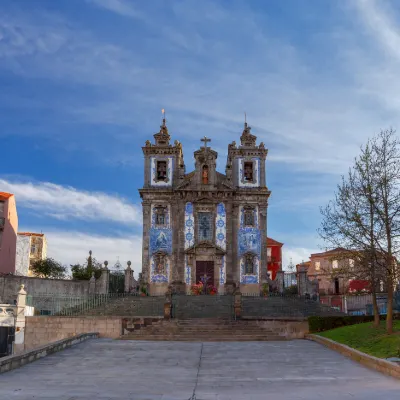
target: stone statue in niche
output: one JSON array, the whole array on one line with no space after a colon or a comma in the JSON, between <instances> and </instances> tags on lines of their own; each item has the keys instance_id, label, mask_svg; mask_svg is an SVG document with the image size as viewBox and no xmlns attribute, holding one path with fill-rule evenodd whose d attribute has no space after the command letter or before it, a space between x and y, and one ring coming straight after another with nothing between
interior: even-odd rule
<instances>
[{"instance_id":1,"label":"stone statue in niche","mask_svg":"<svg viewBox=\"0 0 400 400\"><path fill-rule=\"evenodd\" d=\"M204 184L208 184L209 182L208 171L208 167L206 164L204 167L203 165L202 176L202 183Z\"/></svg>"}]
</instances>

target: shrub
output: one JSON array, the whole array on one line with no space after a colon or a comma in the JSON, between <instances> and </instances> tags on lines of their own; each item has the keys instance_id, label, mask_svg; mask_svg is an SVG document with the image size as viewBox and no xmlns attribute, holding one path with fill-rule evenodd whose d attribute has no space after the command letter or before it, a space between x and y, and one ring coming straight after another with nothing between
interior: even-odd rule
<instances>
[{"instance_id":1,"label":"shrub","mask_svg":"<svg viewBox=\"0 0 400 400\"><path fill-rule=\"evenodd\" d=\"M309 328L310 333L321 332L333 329L344 326L353 325L367 322L371 322L375 319L373 315L365 315L349 316L312 316L308 318ZM393 319L400 320L400 314L394 314ZM386 315L380 315L380 320L386 320Z\"/></svg>"}]
</instances>

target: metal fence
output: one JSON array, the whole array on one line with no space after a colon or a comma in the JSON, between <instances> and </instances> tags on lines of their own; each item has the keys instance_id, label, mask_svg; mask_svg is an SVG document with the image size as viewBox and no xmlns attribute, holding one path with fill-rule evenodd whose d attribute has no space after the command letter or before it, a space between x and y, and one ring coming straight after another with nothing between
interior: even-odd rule
<instances>
[{"instance_id":1,"label":"metal fence","mask_svg":"<svg viewBox=\"0 0 400 400\"><path fill-rule=\"evenodd\" d=\"M323 304L328 305L349 315L373 315L373 302L371 294L363 294L361 295L340 295L320 296L320 302ZM377 302L379 313L383 315L387 313L387 294L381 293L377 295ZM394 308L396 309L396 304Z\"/></svg>"},{"instance_id":2,"label":"metal fence","mask_svg":"<svg viewBox=\"0 0 400 400\"><path fill-rule=\"evenodd\" d=\"M108 294L102 294L83 296L68 296L47 294L27 296L27 305L35 308L35 315L69 316L90 315L109 315L132 316L163 316L164 296L148 297L150 296L141 296L135 293L110 293Z\"/></svg>"}]
</instances>

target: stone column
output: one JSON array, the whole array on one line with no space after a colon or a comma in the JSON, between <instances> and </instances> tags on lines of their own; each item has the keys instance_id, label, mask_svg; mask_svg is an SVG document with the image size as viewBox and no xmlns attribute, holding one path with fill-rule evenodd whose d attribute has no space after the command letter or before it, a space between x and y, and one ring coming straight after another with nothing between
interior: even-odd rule
<instances>
[{"instance_id":1,"label":"stone column","mask_svg":"<svg viewBox=\"0 0 400 400\"><path fill-rule=\"evenodd\" d=\"M238 231L239 205L234 203L229 202L227 205L227 249L228 261L230 257L230 263L226 265L227 274L226 277L226 293L232 293L238 282L240 284L239 258L238 260ZM230 210L230 223L228 223L228 213Z\"/></svg>"},{"instance_id":2,"label":"stone column","mask_svg":"<svg viewBox=\"0 0 400 400\"><path fill-rule=\"evenodd\" d=\"M178 204L176 209L177 215L174 220L175 222L175 227L173 228L177 230L177 252L176 250L177 258L176 267L178 280L185 283L185 252L184 254L185 248L185 203L182 199Z\"/></svg>"},{"instance_id":3,"label":"stone column","mask_svg":"<svg viewBox=\"0 0 400 400\"><path fill-rule=\"evenodd\" d=\"M260 228L261 246L260 268L261 270L259 275L260 279L260 290L263 284L267 283L267 225L267 205L259 205L259 217L260 223L259 230Z\"/></svg>"},{"instance_id":4,"label":"stone column","mask_svg":"<svg viewBox=\"0 0 400 400\"><path fill-rule=\"evenodd\" d=\"M304 269L300 269L297 275L298 294L301 296L304 296L307 291L307 273Z\"/></svg>"},{"instance_id":5,"label":"stone column","mask_svg":"<svg viewBox=\"0 0 400 400\"><path fill-rule=\"evenodd\" d=\"M107 294L109 289L109 270L107 266L108 265L108 261L105 261L104 263L104 267L101 272L101 275L99 279L99 288L98 293L101 294Z\"/></svg>"},{"instance_id":6,"label":"stone column","mask_svg":"<svg viewBox=\"0 0 400 400\"><path fill-rule=\"evenodd\" d=\"M148 285L150 282L150 256L149 252L150 238L151 216L151 203L148 201L142 201L143 215L143 229L142 252L142 273L144 284Z\"/></svg>"},{"instance_id":7,"label":"stone column","mask_svg":"<svg viewBox=\"0 0 400 400\"><path fill-rule=\"evenodd\" d=\"M26 292L24 289L24 285L22 284L18 293L17 298L17 303L15 321L15 338L13 348L13 354L20 353L24 351L24 343L25 321L25 316L26 296Z\"/></svg>"},{"instance_id":8,"label":"stone column","mask_svg":"<svg viewBox=\"0 0 400 400\"><path fill-rule=\"evenodd\" d=\"M242 314L242 295L239 289L236 289L235 293L234 291L234 314L236 319L240 319Z\"/></svg>"},{"instance_id":9,"label":"stone column","mask_svg":"<svg viewBox=\"0 0 400 400\"><path fill-rule=\"evenodd\" d=\"M277 271L276 278L276 282L278 290L279 293L283 293L284 289L284 272L282 271Z\"/></svg>"},{"instance_id":10,"label":"stone column","mask_svg":"<svg viewBox=\"0 0 400 400\"><path fill-rule=\"evenodd\" d=\"M232 203L229 199L228 201L224 201L226 210L226 253L225 257L226 275L225 279L226 283L234 281L233 276L233 267L232 265L233 261L233 257L232 253L234 244L233 243L233 236L232 238L233 231L232 226L233 228L233 210ZM225 292L226 294L226 289Z\"/></svg>"},{"instance_id":11,"label":"stone column","mask_svg":"<svg viewBox=\"0 0 400 400\"><path fill-rule=\"evenodd\" d=\"M128 267L125 269L125 273L124 288L125 293L129 293L131 290L133 286L133 272L134 272L131 268L131 263L129 260L127 263Z\"/></svg>"},{"instance_id":12,"label":"stone column","mask_svg":"<svg viewBox=\"0 0 400 400\"><path fill-rule=\"evenodd\" d=\"M89 281L89 294L95 294L96 292L96 281L94 272L92 272L92 275Z\"/></svg>"},{"instance_id":13,"label":"stone column","mask_svg":"<svg viewBox=\"0 0 400 400\"><path fill-rule=\"evenodd\" d=\"M181 250L180 248L181 244L180 237L182 237L181 230L183 227L183 221L181 225L181 217L178 203L178 199L174 199L171 205L171 216L172 238L172 255L171 259L172 277L172 282L171 282L173 293L185 293L186 287L184 281L184 271L183 267L184 261L183 257L180 257Z\"/></svg>"}]
</instances>

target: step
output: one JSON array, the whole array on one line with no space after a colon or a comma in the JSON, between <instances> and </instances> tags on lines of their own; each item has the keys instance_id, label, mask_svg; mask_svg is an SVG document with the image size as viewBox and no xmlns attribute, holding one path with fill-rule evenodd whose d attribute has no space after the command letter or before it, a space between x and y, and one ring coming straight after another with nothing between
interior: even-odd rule
<instances>
[{"instance_id":1,"label":"step","mask_svg":"<svg viewBox=\"0 0 400 400\"><path fill-rule=\"evenodd\" d=\"M270 335L249 335L237 336L233 335L215 336L208 336L204 337L195 335L184 335L179 334L175 335L150 335L145 338L139 336L125 335L120 337L121 340L134 340L157 341L199 341L197 342L227 341L283 341L287 340L286 337L277 335L274 336Z\"/></svg>"}]
</instances>

